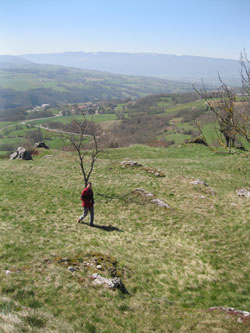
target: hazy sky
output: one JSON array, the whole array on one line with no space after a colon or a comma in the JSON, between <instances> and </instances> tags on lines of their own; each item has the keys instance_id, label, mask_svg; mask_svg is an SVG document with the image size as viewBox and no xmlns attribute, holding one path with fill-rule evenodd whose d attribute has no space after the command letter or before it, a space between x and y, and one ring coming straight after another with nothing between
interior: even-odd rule
<instances>
[{"instance_id":1,"label":"hazy sky","mask_svg":"<svg viewBox=\"0 0 250 333\"><path fill-rule=\"evenodd\" d=\"M28 53L45 53L71 51L95 52L100 51L125 52L147 52L183 55L195 55L238 59L241 51L245 48L250 55L250 0L0 0L0 54L18 55Z\"/></svg>"}]
</instances>

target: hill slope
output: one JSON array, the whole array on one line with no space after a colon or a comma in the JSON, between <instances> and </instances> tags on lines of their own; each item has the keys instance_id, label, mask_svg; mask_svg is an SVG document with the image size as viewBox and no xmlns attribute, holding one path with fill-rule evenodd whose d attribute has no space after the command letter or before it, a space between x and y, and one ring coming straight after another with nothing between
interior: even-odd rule
<instances>
[{"instance_id":1,"label":"hill slope","mask_svg":"<svg viewBox=\"0 0 250 333\"><path fill-rule=\"evenodd\" d=\"M15 64L31 64L32 62L21 57L9 55L0 55L0 67L2 67L6 65Z\"/></svg>"},{"instance_id":2,"label":"hill slope","mask_svg":"<svg viewBox=\"0 0 250 333\"><path fill-rule=\"evenodd\" d=\"M191 85L172 81L152 78L148 77L128 76L81 69L50 65L26 64L28 65L7 65L0 67L0 108L3 109L30 105L32 106L46 103L51 104L73 103L97 100L118 99L123 99L129 97L138 97L156 93L181 92L191 90Z\"/></svg>"},{"instance_id":3,"label":"hill slope","mask_svg":"<svg viewBox=\"0 0 250 333\"><path fill-rule=\"evenodd\" d=\"M129 75L136 75L151 76L178 80L199 81L203 78L210 83L215 81L217 84L217 73L220 72L221 77L235 85L235 84L240 83L239 78L239 72L240 66L238 61L234 60L184 55L180 56L165 54L139 53L100 52L95 53L87 52L64 52L66 53L38 54L33 54L23 55L22 57L35 63L71 66L87 69L91 69ZM239 82L235 81L236 78Z\"/></svg>"},{"instance_id":4,"label":"hill slope","mask_svg":"<svg viewBox=\"0 0 250 333\"><path fill-rule=\"evenodd\" d=\"M37 331L98 332L226 332L249 332L248 323L220 311L208 311L211 306L224 306L249 311L249 267L248 263L249 243L249 199L237 197L235 190L249 185L248 162L237 155L216 154L205 147L189 145L166 149L137 146L121 149L107 150L100 155L92 179L95 195L96 228L91 228L86 224L75 224L82 211L79 197L82 189L82 179L77 158L70 153L54 151L43 152L32 161L0 160L0 230L0 277L1 281L0 296L0 331L20 331L29 328ZM116 275L120 276L130 295L93 285L93 273L108 277ZM152 168L159 168L167 177L160 178L145 172L144 168L122 168L120 164L126 157ZM171 209L160 208L135 194L134 189L141 187L169 204ZM209 186L192 184L193 179L203 179ZM69 270L70 266L76 269L73 273Z\"/></svg>"}]
</instances>

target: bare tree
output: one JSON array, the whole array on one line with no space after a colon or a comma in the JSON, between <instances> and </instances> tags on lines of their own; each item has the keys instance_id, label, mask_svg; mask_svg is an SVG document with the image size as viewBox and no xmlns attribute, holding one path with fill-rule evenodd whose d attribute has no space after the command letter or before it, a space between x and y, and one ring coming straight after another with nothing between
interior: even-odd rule
<instances>
[{"instance_id":1,"label":"bare tree","mask_svg":"<svg viewBox=\"0 0 250 333\"><path fill-rule=\"evenodd\" d=\"M25 139L31 143L32 144L34 144L35 143L43 140L43 134L40 128L30 131L26 132L25 137Z\"/></svg>"},{"instance_id":2,"label":"bare tree","mask_svg":"<svg viewBox=\"0 0 250 333\"><path fill-rule=\"evenodd\" d=\"M240 120L241 120L239 128L239 134L246 138L249 143L250 141L250 62L248 58L245 49L244 51L240 57L241 72L242 90L243 91L242 102L239 106L239 112L241 116Z\"/></svg>"},{"instance_id":3,"label":"bare tree","mask_svg":"<svg viewBox=\"0 0 250 333\"><path fill-rule=\"evenodd\" d=\"M250 72L249 61L245 52L241 56L240 63L241 67L242 93L241 99L237 101L236 95L235 91L228 86L222 79L218 73L218 78L222 86L216 91L210 92L206 89L203 80L201 89L193 88L200 97L205 100L210 109L215 114L219 124L221 133L224 135L228 147L230 152L233 145L237 134L244 138L250 143Z\"/></svg>"},{"instance_id":4,"label":"bare tree","mask_svg":"<svg viewBox=\"0 0 250 333\"><path fill-rule=\"evenodd\" d=\"M89 180L99 153L100 153L98 142L98 126L94 123L86 120L85 115L81 121L75 120L67 126L66 130L62 135L63 138L69 140L73 148L77 153L81 170L83 177L85 185L86 187ZM88 155L90 155L90 162L86 160Z\"/></svg>"},{"instance_id":5,"label":"bare tree","mask_svg":"<svg viewBox=\"0 0 250 333\"><path fill-rule=\"evenodd\" d=\"M250 97L250 62L248 58L245 49L244 52L242 52L240 56L241 72L242 88L246 96L248 101L249 101Z\"/></svg>"}]
</instances>

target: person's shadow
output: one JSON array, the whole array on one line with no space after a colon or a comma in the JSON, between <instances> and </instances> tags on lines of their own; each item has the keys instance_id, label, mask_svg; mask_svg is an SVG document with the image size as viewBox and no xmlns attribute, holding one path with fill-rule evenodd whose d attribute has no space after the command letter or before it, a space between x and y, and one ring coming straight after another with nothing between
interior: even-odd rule
<instances>
[{"instance_id":1,"label":"person's shadow","mask_svg":"<svg viewBox=\"0 0 250 333\"><path fill-rule=\"evenodd\" d=\"M119 232L123 232L122 230L118 228L111 225L107 226L103 225L97 225L95 224L90 227L94 228L101 229L108 232L116 231ZM80 222L83 224L90 226L87 222Z\"/></svg>"}]
</instances>

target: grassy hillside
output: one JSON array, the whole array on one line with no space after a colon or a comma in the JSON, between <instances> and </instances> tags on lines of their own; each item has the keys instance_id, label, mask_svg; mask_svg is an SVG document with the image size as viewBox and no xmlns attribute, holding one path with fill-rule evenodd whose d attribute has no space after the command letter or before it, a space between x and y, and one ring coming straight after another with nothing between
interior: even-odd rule
<instances>
[{"instance_id":1,"label":"grassy hillside","mask_svg":"<svg viewBox=\"0 0 250 333\"><path fill-rule=\"evenodd\" d=\"M136 145L127 148L104 151L97 162L92 178L95 195L96 228L92 228L85 224L77 224L76 221L82 210L79 198L82 187L82 179L77 159L72 153L45 150L32 161L20 161L0 160L0 280L0 331L7 332L31 331L36 332L212 332L249 332L249 323L237 321L238 317L228 315L221 311L208 311L211 306L225 306L250 311L249 286L249 199L236 196L236 189L249 187L250 172L248 160L237 155L215 154L205 147L197 145L184 145L179 147L157 148ZM110 277L110 268L114 269L114 262L116 272L121 278L130 295L95 286L89 276L95 272ZM151 192L169 204L171 209L159 208L136 195L133 191L139 187ZM159 179L141 168L121 168L120 163L126 158L135 160L145 166L159 169L167 176ZM190 184L196 178L204 180L209 186ZM66 268L75 264L76 271L72 273ZM102 264L102 270L97 270L95 259ZM66 263L61 258L69 258Z\"/></svg>"},{"instance_id":2,"label":"grassy hillside","mask_svg":"<svg viewBox=\"0 0 250 333\"><path fill-rule=\"evenodd\" d=\"M93 99L104 100L118 98L120 99L130 97L138 97L156 93L182 92L192 89L190 85L186 83L180 83L173 81L147 77L131 76L122 75L60 66L50 65L26 64L28 65L7 65L0 68L0 109L4 109L32 105L30 106L40 105L45 103L54 104L76 103L95 100Z\"/></svg>"}]
</instances>

